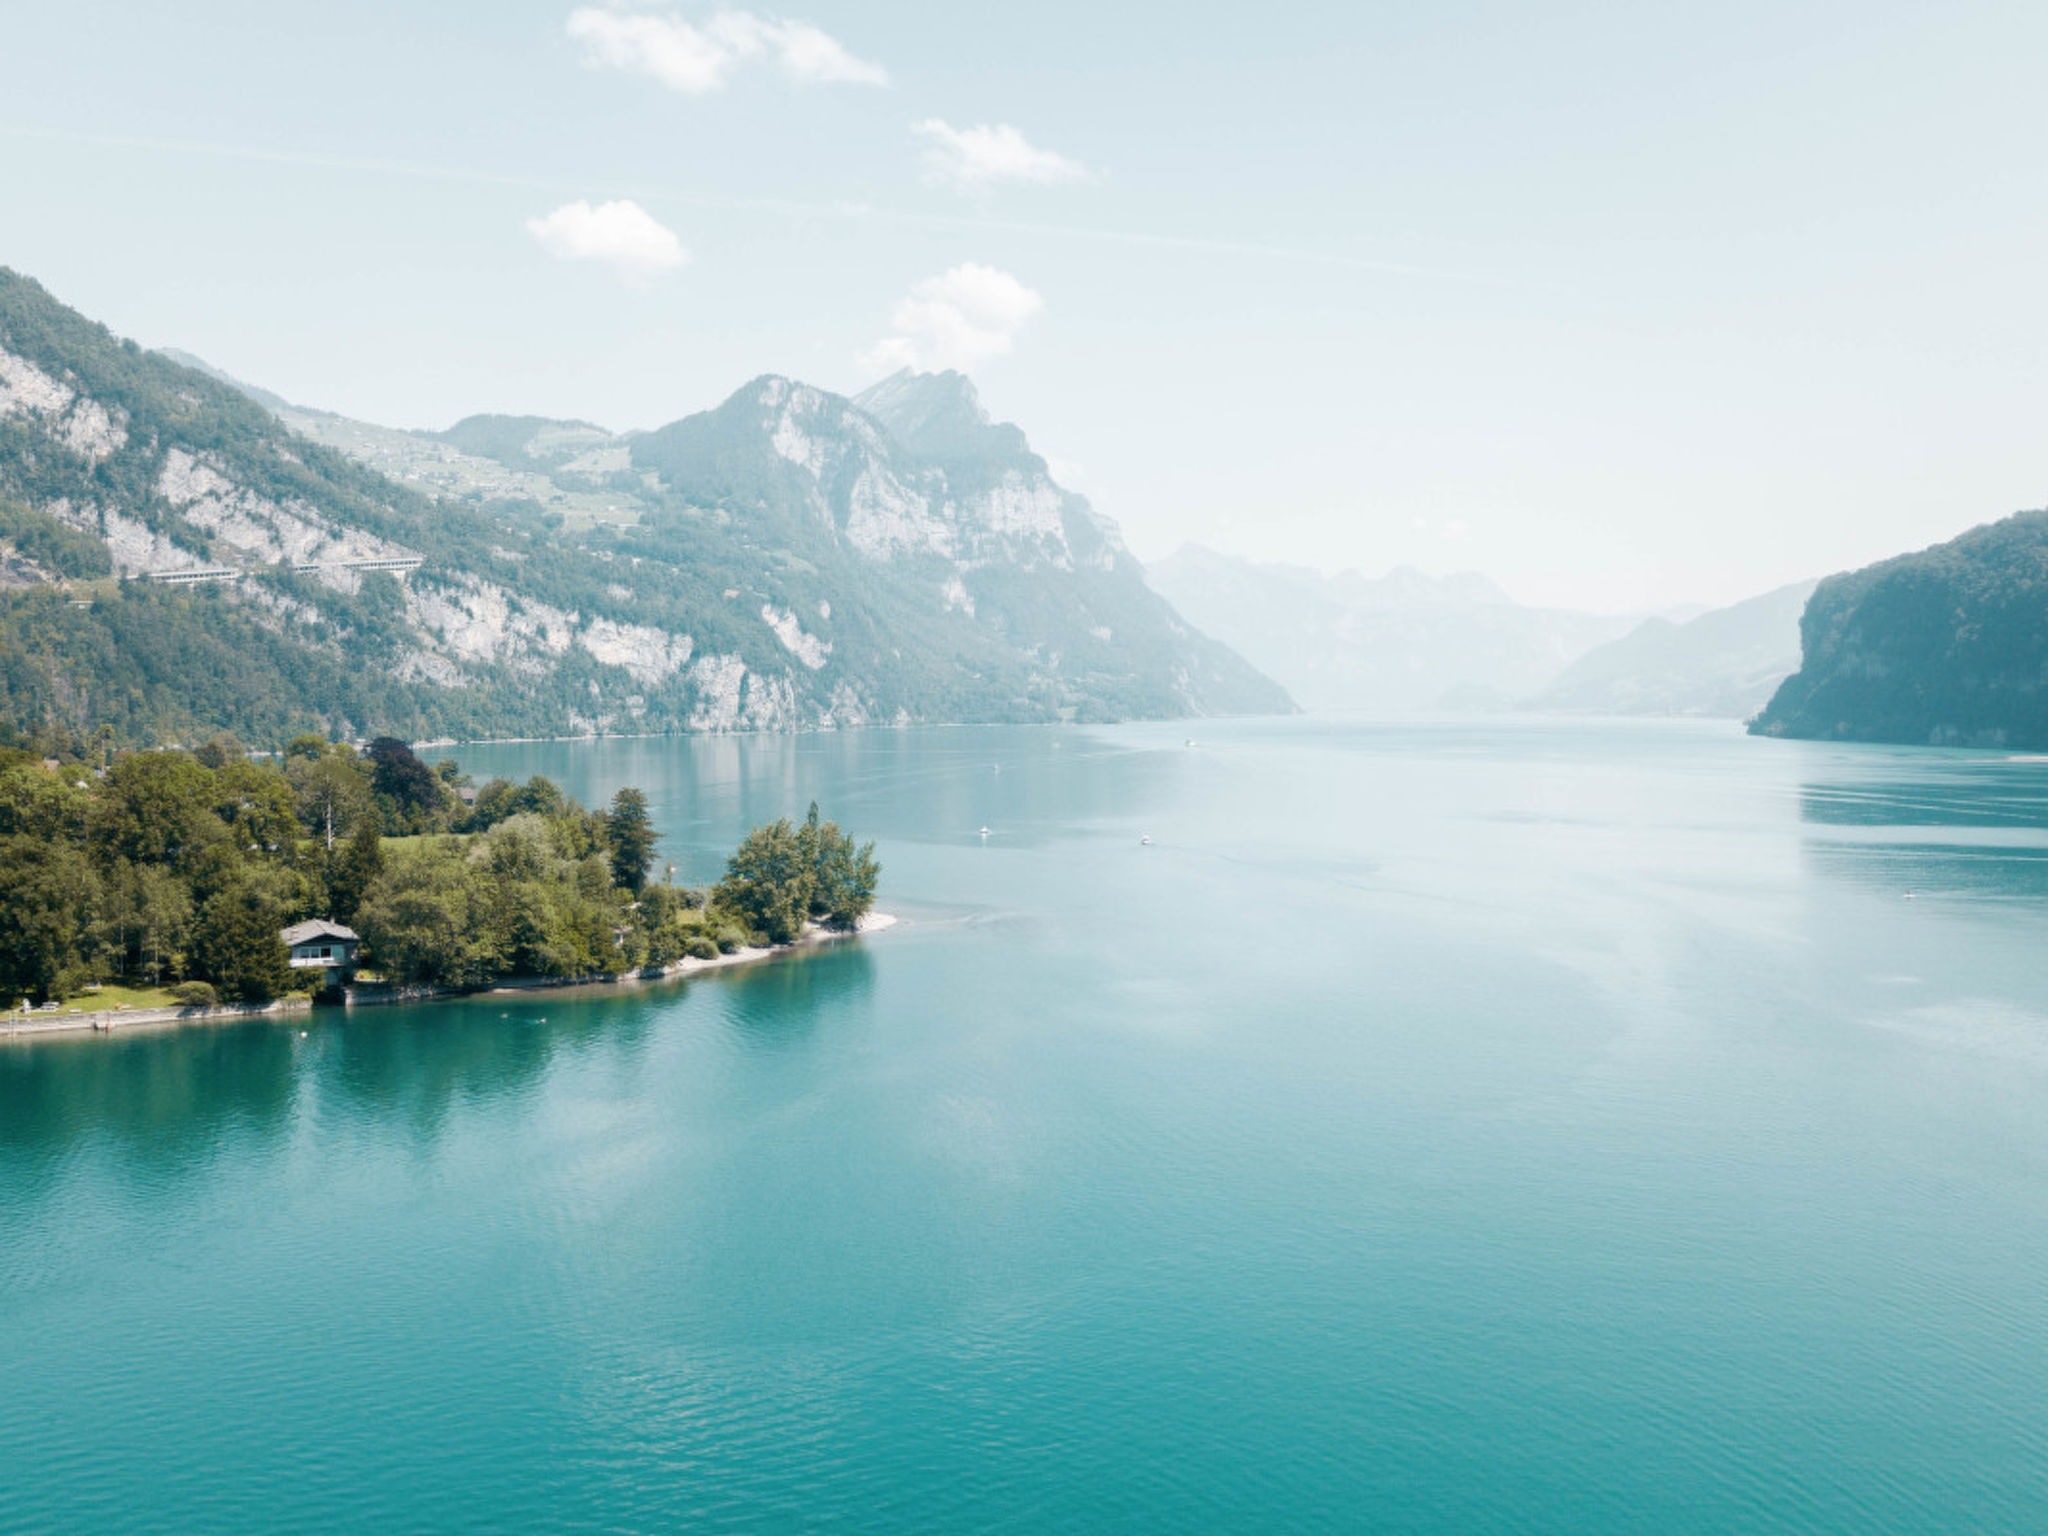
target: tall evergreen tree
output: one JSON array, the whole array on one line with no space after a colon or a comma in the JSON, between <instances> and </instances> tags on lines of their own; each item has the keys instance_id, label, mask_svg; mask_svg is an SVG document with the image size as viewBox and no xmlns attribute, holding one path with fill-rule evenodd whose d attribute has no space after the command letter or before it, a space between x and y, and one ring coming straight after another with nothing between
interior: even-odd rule
<instances>
[{"instance_id":1,"label":"tall evergreen tree","mask_svg":"<svg viewBox=\"0 0 2048 1536\"><path fill-rule=\"evenodd\" d=\"M638 788L626 787L618 791L605 818L605 831L609 849L613 882L638 894L643 887L654 856L657 837L649 816L645 795Z\"/></svg>"},{"instance_id":2,"label":"tall evergreen tree","mask_svg":"<svg viewBox=\"0 0 2048 1536\"><path fill-rule=\"evenodd\" d=\"M234 885L220 891L203 906L194 932L194 960L227 1001L265 1003L290 987L289 955L281 939L281 915L275 906L247 885Z\"/></svg>"},{"instance_id":3,"label":"tall evergreen tree","mask_svg":"<svg viewBox=\"0 0 2048 1536\"><path fill-rule=\"evenodd\" d=\"M380 835L373 819L366 817L360 821L337 857L331 861L327 883L329 902L328 917L343 923L353 922L365 894L384 869Z\"/></svg>"}]
</instances>

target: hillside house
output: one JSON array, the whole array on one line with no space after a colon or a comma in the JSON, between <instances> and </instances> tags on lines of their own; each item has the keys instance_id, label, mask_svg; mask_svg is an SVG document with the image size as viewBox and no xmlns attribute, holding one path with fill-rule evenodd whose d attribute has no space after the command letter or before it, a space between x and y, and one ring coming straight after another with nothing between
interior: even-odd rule
<instances>
[{"instance_id":1,"label":"hillside house","mask_svg":"<svg viewBox=\"0 0 2048 1536\"><path fill-rule=\"evenodd\" d=\"M294 968L353 968L360 937L347 926L323 920L309 920L284 929L281 936L290 953L290 965Z\"/></svg>"}]
</instances>

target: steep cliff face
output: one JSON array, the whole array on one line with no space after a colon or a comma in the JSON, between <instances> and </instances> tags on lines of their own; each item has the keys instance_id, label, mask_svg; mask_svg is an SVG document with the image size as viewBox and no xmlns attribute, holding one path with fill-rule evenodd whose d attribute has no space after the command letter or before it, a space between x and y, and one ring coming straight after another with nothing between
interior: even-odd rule
<instances>
[{"instance_id":1,"label":"steep cliff face","mask_svg":"<svg viewBox=\"0 0 2048 1536\"><path fill-rule=\"evenodd\" d=\"M404 434L289 406L121 341L58 304L32 282L0 269L0 497L102 543L121 583L102 583L75 646L28 645L19 615L0 615L0 710L20 722L184 735L224 725L265 736L287 725L454 735L621 730L797 729L918 721L1097 719L1289 708L1285 694L1234 655L1190 629L1147 589L1112 527L1052 481L1015 428L989 426L964 378L895 384L979 425L981 439L922 453L853 401L782 378L760 378L714 410L637 437L532 417L473 417L445 434ZM184 690L214 712L134 701L166 681L115 652L116 606L148 607L150 623L230 633L263 679L242 690ZM8 581L35 583L42 565L8 554ZM323 681L297 701L288 680L294 673Z\"/></svg>"},{"instance_id":2,"label":"steep cliff face","mask_svg":"<svg viewBox=\"0 0 2048 1536\"><path fill-rule=\"evenodd\" d=\"M938 718L962 668L1000 695L1005 718L1158 716L1286 711L1287 694L1229 650L1195 631L1149 588L1113 524L1057 484L1016 427L990 423L965 377L899 375L854 400L775 376L756 379L717 408L630 440L632 464L659 502L641 524L642 548L667 553L736 541L744 549L777 549L789 557L753 585L775 612L801 616L813 643L831 649L831 664L891 679L870 701L870 714ZM798 660L809 654L771 621Z\"/></svg>"},{"instance_id":3,"label":"steep cliff face","mask_svg":"<svg viewBox=\"0 0 2048 1536\"><path fill-rule=\"evenodd\" d=\"M2048 747L2048 512L2035 510L1975 529L1952 541L1821 582L1801 619L1801 668L1783 683L1751 728L1761 734L1818 739L2037 749Z\"/></svg>"}]
</instances>

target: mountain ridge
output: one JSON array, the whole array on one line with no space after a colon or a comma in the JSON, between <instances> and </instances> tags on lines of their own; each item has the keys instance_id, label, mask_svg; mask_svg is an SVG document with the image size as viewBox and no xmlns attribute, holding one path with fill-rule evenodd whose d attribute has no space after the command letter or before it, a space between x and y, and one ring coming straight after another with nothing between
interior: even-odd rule
<instances>
[{"instance_id":1,"label":"mountain ridge","mask_svg":"<svg viewBox=\"0 0 2048 1536\"><path fill-rule=\"evenodd\" d=\"M121 581L102 583L58 645L24 633L24 612L0 615L0 704L16 721L160 737L229 725L264 736L291 727L445 735L814 728L937 721L1103 719L1292 708L1282 689L1187 624L1148 588L1111 524L1053 481L1015 428L1010 457L948 465L908 449L847 398L771 375L752 381L715 408L638 435L540 418L470 417L445 434L412 434L252 398L250 387L142 350L60 305L31 280L0 268L0 497L105 545ZM187 710L136 696L168 685L120 646L113 614L124 603L166 625L228 638L277 669L321 677L324 694L293 710L275 676L250 682L246 707ZM956 415L980 410L963 380L925 388Z\"/></svg>"}]
</instances>

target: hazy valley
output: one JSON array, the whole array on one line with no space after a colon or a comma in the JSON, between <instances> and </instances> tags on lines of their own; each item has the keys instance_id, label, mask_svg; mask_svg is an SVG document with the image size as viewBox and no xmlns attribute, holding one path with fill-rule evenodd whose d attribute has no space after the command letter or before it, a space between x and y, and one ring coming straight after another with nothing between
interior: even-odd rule
<instances>
[{"instance_id":1,"label":"hazy valley","mask_svg":"<svg viewBox=\"0 0 2048 1536\"><path fill-rule=\"evenodd\" d=\"M1670 617L1604 615L1524 606L1474 572L1436 578L1407 567L1373 579L1351 570L1331 577L1299 566L1255 563L1191 544L1148 569L1153 585L1198 627L1224 641L1283 684L1306 707L1398 715L1445 710L1486 711L1526 709L1594 714L1688 716L1748 719L1799 664L1798 616L1811 583L1719 610Z\"/></svg>"}]
</instances>

